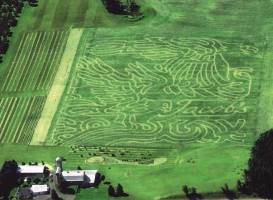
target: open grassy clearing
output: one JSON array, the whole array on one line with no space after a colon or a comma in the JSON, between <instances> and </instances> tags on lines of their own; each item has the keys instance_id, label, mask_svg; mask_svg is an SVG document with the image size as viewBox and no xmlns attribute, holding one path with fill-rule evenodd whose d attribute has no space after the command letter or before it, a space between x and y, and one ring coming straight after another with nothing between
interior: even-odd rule
<instances>
[{"instance_id":1,"label":"open grassy clearing","mask_svg":"<svg viewBox=\"0 0 273 200\"><path fill-rule=\"evenodd\" d=\"M105 175L107 180L111 181L115 185L120 182L131 196L127 199L136 199L140 200L155 199L159 199L168 196L181 195L181 186L184 184L194 185L203 193L218 191L219 187L226 183L232 187L236 186L234 180L240 177L241 169L245 167L249 152L249 148L245 147L231 146L227 145L220 148L214 145L207 145L206 149L201 145L197 145L184 149L175 149L169 153L175 158L162 165L155 166L135 165L127 165L108 163L103 164L99 163L85 163L88 153L83 157L74 154L69 147L38 146L10 145L1 145L1 149L7 153L0 155L1 162L7 159L15 159L21 162L35 161L39 162L43 161L54 167L54 160L57 155L62 155L68 159L63 168L71 169L76 168L79 164L83 169L94 168L99 169L101 173ZM102 200L111 199L106 194L106 187L102 185L99 190L83 190L77 199L82 199L87 200L94 195L98 199ZM176 158L183 161L179 164L174 162ZM194 163L186 161L192 159L196 162ZM221 153L215 153L217 148ZM213 170L203 170L206 169L212 169L213 166Z\"/></svg>"}]
</instances>

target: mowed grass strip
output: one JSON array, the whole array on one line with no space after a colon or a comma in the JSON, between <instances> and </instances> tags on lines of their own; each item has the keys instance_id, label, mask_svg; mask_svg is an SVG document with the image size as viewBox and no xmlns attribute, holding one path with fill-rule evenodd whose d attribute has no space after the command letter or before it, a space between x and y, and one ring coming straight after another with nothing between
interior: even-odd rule
<instances>
[{"instance_id":1,"label":"mowed grass strip","mask_svg":"<svg viewBox=\"0 0 273 200\"><path fill-rule=\"evenodd\" d=\"M45 15L46 10L48 6L48 3L41 3L41 5L39 7L39 12L37 12L37 14L35 18L36 20L33 25L34 30L35 29L39 29L41 25L41 21L42 22Z\"/></svg>"},{"instance_id":2,"label":"mowed grass strip","mask_svg":"<svg viewBox=\"0 0 273 200\"><path fill-rule=\"evenodd\" d=\"M107 12L101 0L81 0L77 1L55 0L40 0L39 5L28 17L26 22L31 30L49 30L64 29L70 27L74 27L78 28L85 27L117 26L121 23L124 23L124 17L117 16L115 17Z\"/></svg>"},{"instance_id":3,"label":"mowed grass strip","mask_svg":"<svg viewBox=\"0 0 273 200\"><path fill-rule=\"evenodd\" d=\"M76 53L81 37L83 30L81 29L72 29L70 32L62 59L54 80L52 87L49 92L42 114L34 133L31 143L32 145L36 145L43 144L46 138L54 116L59 104L61 100L62 95L65 89L73 62Z\"/></svg>"},{"instance_id":4,"label":"mowed grass strip","mask_svg":"<svg viewBox=\"0 0 273 200\"><path fill-rule=\"evenodd\" d=\"M71 1L63 0L59 0L56 8L54 17L52 23L51 27L54 28L58 28L63 27L68 17L68 12L70 5Z\"/></svg>"},{"instance_id":5,"label":"mowed grass strip","mask_svg":"<svg viewBox=\"0 0 273 200\"><path fill-rule=\"evenodd\" d=\"M71 14L73 15L68 15L73 17L74 18L70 19L72 22L72 24L74 20L75 21L75 25L76 27L80 27L84 26L84 24L87 12L89 7L89 3L91 3L87 0L80 0L82 1L77 1L78 3L78 5L75 5L75 9L73 13Z\"/></svg>"},{"instance_id":6,"label":"mowed grass strip","mask_svg":"<svg viewBox=\"0 0 273 200\"><path fill-rule=\"evenodd\" d=\"M41 113L42 108L45 101L45 97L41 97L20 97L6 98L0 99L0 127L1 125L0 134L0 143L14 143L29 144L32 137L33 132Z\"/></svg>"},{"instance_id":7,"label":"mowed grass strip","mask_svg":"<svg viewBox=\"0 0 273 200\"><path fill-rule=\"evenodd\" d=\"M51 32L39 32L27 33L23 35L17 52L13 62L11 64L9 69L7 69L5 74L3 77L3 83L0 89L2 93L18 92L29 91L36 91L38 90L47 91L51 85L57 70L58 64L60 60L60 56L63 51L67 36L67 31L53 31Z\"/></svg>"}]
</instances>

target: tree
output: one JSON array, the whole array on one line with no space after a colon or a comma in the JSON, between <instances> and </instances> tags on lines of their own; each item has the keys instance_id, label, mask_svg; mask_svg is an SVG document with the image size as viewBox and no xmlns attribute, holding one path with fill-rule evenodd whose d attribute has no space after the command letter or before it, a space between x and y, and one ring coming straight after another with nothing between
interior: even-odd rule
<instances>
[{"instance_id":1,"label":"tree","mask_svg":"<svg viewBox=\"0 0 273 200\"><path fill-rule=\"evenodd\" d=\"M182 190L185 194L188 199L191 200L198 200L203 199L202 195L198 193L197 192L196 188L192 187L193 188L190 188L186 185L184 185L182 189Z\"/></svg>"},{"instance_id":2,"label":"tree","mask_svg":"<svg viewBox=\"0 0 273 200\"><path fill-rule=\"evenodd\" d=\"M126 193L125 193L121 184L119 184L117 185L116 196L121 197L123 197L130 196Z\"/></svg>"},{"instance_id":3,"label":"tree","mask_svg":"<svg viewBox=\"0 0 273 200\"><path fill-rule=\"evenodd\" d=\"M100 184L102 180L101 178L101 174L100 173L96 173L95 178L94 187L96 187L97 188Z\"/></svg>"},{"instance_id":4,"label":"tree","mask_svg":"<svg viewBox=\"0 0 273 200\"><path fill-rule=\"evenodd\" d=\"M182 190L187 197L189 196L189 189L187 185L184 185L182 188Z\"/></svg>"},{"instance_id":5,"label":"tree","mask_svg":"<svg viewBox=\"0 0 273 200\"><path fill-rule=\"evenodd\" d=\"M221 188L221 189L226 198L230 200L233 200L237 198L236 193L234 191L230 190L227 184L226 184L222 187Z\"/></svg>"},{"instance_id":6,"label":"tree","mask_svg":"<svg viewBox=\"0 0 273 200\"><path fill-rule=\"evenodd\" d=\"M2 61L2 55L6 53L9 46L9 39L12 35L12 33L11 28L16 26L17 24L17 19L20 15L24 6L24 2L28 2L30 6L37 6L38 4L38 0L0 0L0 64Z\"/></svg>"},{"instance_id":7,"label":"tree","mask_svg":"<svg viewBox=\"0 0 273 200\"><path fill-rule=\"evenodd\" d=\"M36 184L37 184L42 181L41 180L41 179L37 177L38 178L36 178L32 181Z\"/></svg>"},{"instance_id":8,"label":"tree","mask_svg":"<svg viewBox=\"0 0 273 200\"><path fill-rule=\"evenodd\" d=\"M129 8L130 6L129 12L130 10L130 14L135 15L133 14L138 14L140 9L140 8L139 4L138 6L134 1L130 3Z\"/></svg>"},{"instance_id":9,"label":"tree","mask_svg":"<svg viewBox=\"0 0 273 200\"><path fill-rule=\"evenodd\" d=\"M108 190L108 195L112 197L116 197L116 195L114 187L111 185L109 185Z\"/></svg>"},{"instance_id":10,"label":"tree","mask_svg":"<svg viewBox=\"0 0 273 200\"><path fill-rule=\"evenodd\" d=\"M248 169L244 171L244 182L238 181L238 190L243 193L250 194L254 194L262 198L269 199L273 199L273 189L272 191L273 185L273 153L272 155L273 149L273 129L271 129L262 134L255 143L251 151L251 157L248 162Z\"/></svg>"},{"instance_id":11,"label":"tree","mask_svg":"<svg viewBox=\"0 0 273 200\"><path fill-rule=\"evenodd\" d=\"M82 170L82 169L78 164L77 169L78 170Z\"/></svg>"},{"instance_id":12,"label":"tree","mask_svg":"<svg viewBox=\"0 0 273 200\"><path fill-rule=\"evenodd\" d=\"M2 196L5 198L7 198L8 197L10 192L14 187L18 186L19 182L18 163L14 160L10 161L7 161L4 163L0 172L0 196Z\"/></svg>"},{"instance_id":13,"label":"tree","mask_svg":"<svg viewBox=\"0 0 273 200\"><path fill-rule=\"evenodd\" d=\"M50 171L48 167L46 167L45 166L44 171L43 173L44 177L49 177L50 175Z\"/></svg>"},{"instance_id":14,"label":"tree","mask_svg":"<svg viewBox=\"0 0 273 200\"><path fill-rule=\"evenodd\" d=\"M108 11L109 12L115 14L122 14L124 15L128 13L124 10L126 10L126 6L123 5L120 0L103 0L103 2L105 6Z\"/></svg>"}]
</instances>

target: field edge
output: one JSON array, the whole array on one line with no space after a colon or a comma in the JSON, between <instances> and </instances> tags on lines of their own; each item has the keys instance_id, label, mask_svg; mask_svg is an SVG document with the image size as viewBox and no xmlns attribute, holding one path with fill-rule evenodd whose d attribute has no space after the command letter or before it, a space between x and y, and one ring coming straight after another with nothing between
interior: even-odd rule
<instances>
[{"instance_id":1,"label":"field edge","mask_svg":"<svg viewBox=\"0 0 273 200\"><path fill-rule=\"evenodd\" d=\"M72 66L74 58L76 54L78 47L83 31L83 29L71 29L69 34L64 53L63 54L60 65L56 74L54 81L47 98L40 118L34 132L30 145L40 145L44 143L48 133L51 123L59 105L67 83Z\"/></svg>"}]
</instances>

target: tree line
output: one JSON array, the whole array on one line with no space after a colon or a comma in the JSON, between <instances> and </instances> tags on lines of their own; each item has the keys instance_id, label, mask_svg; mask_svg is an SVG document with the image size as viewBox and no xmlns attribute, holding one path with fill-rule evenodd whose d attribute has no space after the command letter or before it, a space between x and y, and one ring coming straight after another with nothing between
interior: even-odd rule
<instances>
[{"instance_id":1,"label":"tree line","mask_svg":"<svg viewBox=\"0 0 273 200\"><path fill-rule=\"evenodd\" d=\"M1 199L5 200L9 198L10 191L14 188L18 186L19 186L20 182L19 179L20 175L18 172L18 165L16 161L14 160L10 160L12 161L6 161L3 165L0 171L0 199Z\"/></svg>"},{"instance_id":2,"label":"tree line","mask_svg":"<svg viewBox=\"0 0 273 200\"><path fill-rule=\"evenodd\" d=\"M140 6L136 4L137 3L133 0L122 1L120 0L102 0L103 3L109 13L111 13L121 15L138 15L140 11Z\"/></svg>"},{"instance_id":3,"label":"tree line","mask_svg":"<svg viewBox=\"0 0 273 200\"><path fill-rule=\"evenodd\" d=\"M0 63L2 62L3 56L7 51L9 46L10 38L12 34L11 28L16 26L20 15L26 2L31 6L37 6L38 0L0 0Z\"/></svg>"},{"instance_id":4,"label":"tree line","mask_svg":"<svg viewBox=\"0 0 273 200\"><path fill-rule=\"evenodd\" d=\"M221 189L223 196L230 200L239 199L240 195L248 197L268 199L273 199L273 128L261 134L255 143L251 150L250 157L248 161L248 168L244 170L243 175L241 179L237 181L236 191L229 188L226 183ZM186 197L190 200L197 200L204 199L202 195L198 193L196 188L185 185L182 189Z\"/></svg>"}]
</instances>

